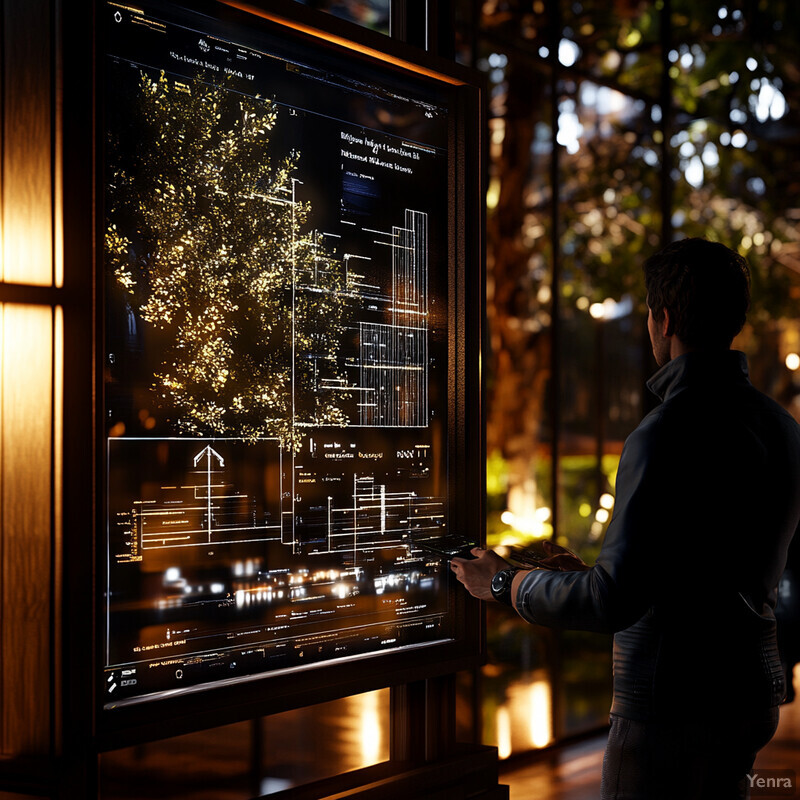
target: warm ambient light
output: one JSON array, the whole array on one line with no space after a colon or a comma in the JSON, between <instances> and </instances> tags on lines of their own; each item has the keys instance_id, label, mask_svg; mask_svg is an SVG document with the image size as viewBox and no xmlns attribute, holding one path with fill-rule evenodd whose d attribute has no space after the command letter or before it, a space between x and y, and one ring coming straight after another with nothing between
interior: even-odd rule
<instances>
[{"instance_id":1,"label":"warm ambient light","mask_svg":"<svg viewBox=\"0 0 800 800\"><path fill-rule=\"evenodd\" d=\"M500 181L495 176L490 180L486 195L486 204L488 209L493 210L496 208L499 202L500 192Z\"/></svg>"},{"instance_id":2,"label":"warm ambient light","mask_svg":"<svg viewBox=\"0 0 800 800\"><path fill-rule=\"evenodd\" d=\"M54 274L52 224L52 216L49 212L51 175L50 166L50 151L31 134L37 147L32 146L27 148L17 141L18 152L7 146L3 172L4 191L3 236L0 242L0 281L11 284L42 287L58 285L62 278L59 270ZM14 127L25 127L26 119L14 119ZM28 119L29 127L40 129L39 125ZM24 135L17 133L17 140Z\"/></svg>"},{"instance_id":3,"label":"warm ambient light","mask_svg":"<svg viewBox=\"0 0 800 800\"><path fill-rule=\"evenodd\" d=\"M19 726L10 726L3 739L4 753L46 752L50 732L47 725L37 724L48 716L49 653L54 646L51 610L54 599L49 581L41 578L51 573L51 551L60 546L61 526L60 485L61 467L61 408L63 381L63 312L58 306L6 302L0 304L0 415L3 425L0 476L5 502L0 520L0 546L6 559L3 578L5 596L24 598L23 612L3 619L3 641L25 643L15 649L15 657L4 660L0 700L6 720L20 720ZM7 566L10 555L13 568Z\"/></svg>"},{"instance_id":4,"label":"warm ambient light","mask_svg":"<svg viewBox=\"0 0 800 800\"><path fill-rule=\"evenodd\" d=\"M538 671L532 680L515 681L508 688L507 701L498 707L495 714L496 740L499 758L504 759L512 755L515 742L524 749L531 747L540 748L547 746L553 740L552 715L552 694L550 682Z\"/></svg>"},{"instance_id":5,"label":"warm ambient light","mask_svg":"<svg viewBox=\"0 0 800 800\"><path fill-rule=\"evenodd\" d=\"M606 298L602 303L598 302L592 303L588 308L589 313L594 319L606 321L614 320L629 315L633 310L633 301L631 296L625 295L620 301L616 301L612 298Z\"/></svg>"},{"instance_id":6,"label":"warm ambient light","mask_svg":"<svg viewBox=\"0 0 800 800\"><path fill-rule=\"evenodd\" d=\"M603 319L605 316L605 309L603 303L594 303L590 305L589 310L590 315L595 319Z\"/></svg>"},{"instance_id":7,"label":"warm ambient light","mask_svg":"<svg viewBox=\"0 0 800 800\"><path fill-rule=\"evenodd\" d=\"M545 538L550 536L552 532L552 526L548 524L552 514L551 508L542 506L537 508L531 512L520 514L516 514L510 510L507 510L502 513L500 518L502 522L520 533L532 536L536 538Z\"/></svg>"},{"instance_id":8,"label":"warm ambient light","mask_svg":"<svg viewBox=\"0 0 800 800\"><path fill-rule=\"evenodd\" d=\"M785 361L786 367L790 370L795 371L800 369L800 354L796 353L789 353L786 357Z\"/></svg>"},{"instance_id":9,"label":"warm ambient light","mask_svg":"<svg viewBox=\"0 0 800 800\"><path fill-rule=\"evenodd\" d=\"M497 709L496 716L497 739L498 755L499 759L506 759L512 754L511 733L511 720L509 712L505 706L502 706Z\"/></svg>"},{"instance_id":10,"label":"warm ambient light","mask_svg":"<svg viewBox=\"0 0 800 800\"><path fill-rule=\"evenodd\" d=\"M600 496L599 502L601 507L607 510L609 510L613 507L614 503L614 497L609 493L605 493Z\"/></svg>"},{"instance_id":11,"label":"warm ambient light","mask_svg":"<svg viewBox=\"0 0 800 800\"><path fill-rule=\"evenodd\" d=\"M381 729L378 704L379 692L373 691L360 695L361 708L359 716L360 720L360 736L362 764L367 767L380 761L381 751Z\"/></svg>"},{"instance_id":12,"label":"warm ambient light","mask_svg":"<svg viewBox=\"0 0 800 800\"><path fill-rule=\"evenodd\" d=\"M534 682L529 688L530 742L534 748L545 747L552 740L552 733L551 688L549 682L544 680Z\"/></svg>"}]
</instances>

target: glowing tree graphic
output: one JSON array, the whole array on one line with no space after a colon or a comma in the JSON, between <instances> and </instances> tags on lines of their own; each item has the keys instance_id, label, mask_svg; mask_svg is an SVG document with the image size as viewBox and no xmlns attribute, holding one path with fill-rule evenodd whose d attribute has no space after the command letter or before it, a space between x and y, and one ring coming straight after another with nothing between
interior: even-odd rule
<instances>
[{"instance_id":1,"label":"glowing tree graphic","mask_svg":"<svg viewBox=\"0 0 800 800\"><path fill-rule=\"evenodd\" d=\"M198 80L186 84L162 75L156 80L142 73L133 110L135 137L129 132L131 108L120 111L109 140L108 179L110 200L105 243L107 266L130 294L141 318L164 333L167 342L152 384L162 406L175 412L177 426L186 433L279 438L285 448L297 450L308 426L345 424L346 418L335 397L320 390L323 378L340 380L335 363L345 319L345 270L341 262L328 255L317 232L303 232L311 206L296 199L298 151L273 159L270 146L279 112L271 100L247 97Z\"/></svg>"}]
</instances>

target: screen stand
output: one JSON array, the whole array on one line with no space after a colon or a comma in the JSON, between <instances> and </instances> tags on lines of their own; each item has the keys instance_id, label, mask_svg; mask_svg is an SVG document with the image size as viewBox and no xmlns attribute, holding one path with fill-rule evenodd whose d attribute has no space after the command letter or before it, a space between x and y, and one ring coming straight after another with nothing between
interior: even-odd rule
<instances>
[{"instance_id":1,"label":"screen stand","mask_svg":"<svg viewBox=\"0 0 800 800\"><path fill-rule=\"evenodd\" d=\"M448 674L391 687L391 720L390 759L397 766L404 765L403 770L384 783L384 797L390 798L460 796L485 800L508 800L508 787L498 784L497 748L457 743L455 737L455 715L456 675ZM372 797L364 786L364 793L356 792L353 797Z\"/></svg>"}]
</instances>

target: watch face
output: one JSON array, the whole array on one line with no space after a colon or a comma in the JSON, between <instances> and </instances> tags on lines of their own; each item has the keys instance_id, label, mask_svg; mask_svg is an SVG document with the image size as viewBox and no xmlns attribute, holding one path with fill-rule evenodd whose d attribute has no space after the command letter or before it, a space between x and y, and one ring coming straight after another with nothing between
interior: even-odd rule
<instances>
[{"instance_id":1,"label":"watch face","mask_svg":"<svg viewBox=\"0 0 800 800\"><path fill-rule=\"evenodd\" d=\"M512 569L504 569L494 575L490 586L493 597L499 602L508 605L512 605L511 594L512 583L516 570Z\"/></svg>"},{"instance_id":2,"label":"watch face","mask_svg":"<svg viewBox=\"0 0 800 800\"><path fill-rule=\"evenodd\" d=\"M493 592L502 592L506 589L510 582L510 573L506 570L502 570L494 575L492 579L491 586Z\"/></svg>"}]
</instances>

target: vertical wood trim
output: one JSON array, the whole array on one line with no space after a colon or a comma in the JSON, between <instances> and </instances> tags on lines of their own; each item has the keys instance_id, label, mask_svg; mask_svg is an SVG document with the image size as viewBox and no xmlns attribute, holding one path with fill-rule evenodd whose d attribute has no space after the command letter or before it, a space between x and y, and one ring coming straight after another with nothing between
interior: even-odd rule
<instances>
[{"instance_id":1,"label":"vertical wood trim","mask_svg":"<svg viewBox=\"0 0 800 800\"><path fill-rule=\"evenodd\" d=\"M432 762L451 756L455 748L456 728L455 699L456 689L456 675L452 673L426 680L426 722L425 755L426 761Z\"/></svg>"},{"instance_id":2,"label":"vertical wood trim","mask_svg":"<svg viewBox=\"0 0 800 800\"><path fill-rule=\"evenodd\" d=\"M53 558L57 559L54 635L56 671L52 677L55 695L53 746L62 768L56 797L60 800L97 797L97 758L94 739L95 705L95 673L94 538L98 526L95 478L97 448L94 426L96 395L94 334L98 332L94 302L95 239L94 200L94 147L96 134L94 120L94 28L97 3L50 0L54 9L54 146L58 148L54 156L54 230L60 239L55 243L56 291L63 306L63 400L61 442L55 446L64 459L60 485L58 460L54 466L56 502L62 505L63 532L55 531L56 543L62 544ZM63 264L63 294L59 293L59 257Z\"/></svg>"},{"instance_id":3,"label":"vertical wood trim","mask_svg":"<svg viewBox=\"0 0 800 800\"><path fill-rule=\"evenodd\" d=\"M425 716L425 680L390 687L390 757L391 761L423 763L425 754L426 723Z\"/></svg>"},{"instance_id":4,"label":"vertical wood trim","mask_svg":"<svg viewBox=\"0 0 800 800\"><path fill-rule=\"evenodd\" d=\"M56 305L54 311L53 370L52 494L53 516L52 520L51 565L51 753L55 756L63 756L63 687L64 683L63 646L64 581L63 536L63 463L64 459L63 438L64 414L64 306ZM53 285L58 289L64 288L64 186L63 171L64 145L63 122L63 66L64 4L59 0L48 0L51 7L50 15L51 126L51 169L52 175L51 198Z\"/></svg>"},{"instance_id":5,"label":"vertical wood trim","mask_svg":"<svg viewBox=\"0 0 800 800\"><path fill-rule=\"evenodd\" d=\"M62 631L63 563L63 421L64 399L64 315L62 306L56 306L54 312L53 347L52 404L52 531L51 554L51 646L50 661L52 665L51 688L52 752L56 755L61 754L63 747L61 733L63 728L61 711L63 702L62 694L63 674L61 656L63 645Z\"/></svg>"},{"instance_id":6,"label":"vertical wood trim","mask_svg":"<svg viewBox=\"0 0 800 800\"><path fill-rule=\"evenodd\" d=\"M5 303L0 303L0 649L0 708L0 756L8 754L6 726L6 699L8 692L8 680L6 668L6 662L9 657L5 649L5 638L7 609L5 601L6 594L5 565L9 562L5 544L5 476L3 467L5 462L5 438L3 434L5 427L5 384L3 379L4 365L4 355L6 346L5 337Z\"/></svg>"}]
</instances>

